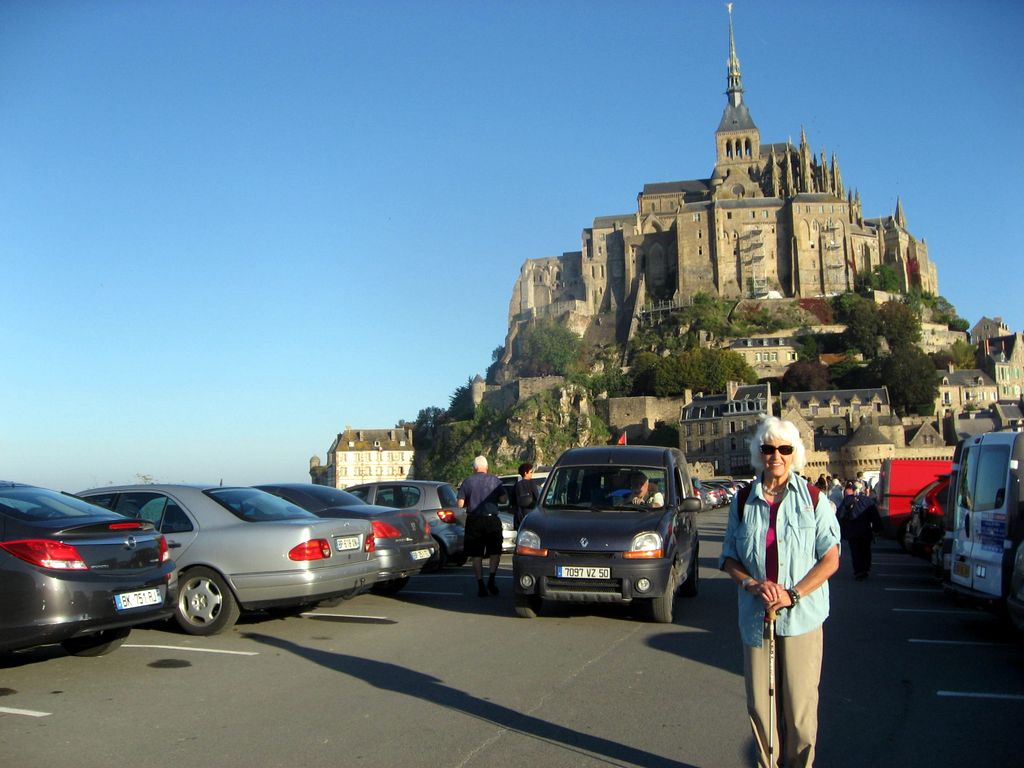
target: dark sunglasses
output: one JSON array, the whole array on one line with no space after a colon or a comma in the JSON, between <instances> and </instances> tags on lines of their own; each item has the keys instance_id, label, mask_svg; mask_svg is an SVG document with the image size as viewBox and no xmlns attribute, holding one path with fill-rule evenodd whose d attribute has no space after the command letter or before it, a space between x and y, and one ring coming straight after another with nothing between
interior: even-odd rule
<instances>
[{"instance_id":1,"label":"dark sunglasses","mask_svg":"<svg viewBox=\"0 0 1024 768\"><path fill-rule=\"evenodd\" d=\"M778 446L763 444L760 447L761 454L766 455L773 455L776 451L784 456L788 456L792 454L794 450L793 445L782 445Z\"/></svg>"}]
</instances>

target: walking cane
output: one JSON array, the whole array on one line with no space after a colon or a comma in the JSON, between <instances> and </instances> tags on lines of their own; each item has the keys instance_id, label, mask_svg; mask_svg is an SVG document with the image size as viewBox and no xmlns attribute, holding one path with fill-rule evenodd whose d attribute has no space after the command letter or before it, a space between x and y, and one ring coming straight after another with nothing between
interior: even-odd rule
<instances>
[{"instance_id":1,"label":"walking cane","mask_svg":"<svg viewBox=\"0 0 1024 768\"><path fill-rule=\"evenodd\" d=\"M769 652L769 716L768 765L772 768L776 768L776 762L774 756L775 728L775 716L776 712L775 697L776 675L776 653L775 631L776 613L775 609L769 609L766 618L768 626Z\"/></svg>"}]
</instances>

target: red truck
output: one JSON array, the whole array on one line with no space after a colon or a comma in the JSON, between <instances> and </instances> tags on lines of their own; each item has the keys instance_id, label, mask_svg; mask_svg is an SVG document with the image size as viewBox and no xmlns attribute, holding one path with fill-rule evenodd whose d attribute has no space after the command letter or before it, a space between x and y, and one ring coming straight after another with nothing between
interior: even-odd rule
<instances>
[{"instance_id":1,"label":"red truck","mask_svg":"<svg viewBox=\"0 0 1024 768\"><path fill-rule=\"evenodd\" d=\"M911 512L911 502L919 491L940 476L951 472L952 460L898 459L886 459L882 463L875 491L879 512L883 526L883 535L902 543Z\"/></svg>"}]
</instances>

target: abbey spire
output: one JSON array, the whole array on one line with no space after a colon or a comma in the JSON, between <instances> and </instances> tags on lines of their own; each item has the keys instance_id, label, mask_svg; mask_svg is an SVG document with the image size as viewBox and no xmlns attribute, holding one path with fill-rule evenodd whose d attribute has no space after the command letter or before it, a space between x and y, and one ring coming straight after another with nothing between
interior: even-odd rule
<instances>
[{"instance_id":1,"label":"abbey spire","mask_svg":"<svg viewBox=\"0 0 1024 768\"><path fill-rule=\"evenodd\" d=\"M729 57L727 67L727 92L729 104L734 107L738 107L742 102L742 95L743 91L740 67L740 62L736 53L732 15L732 3L728 3L727 7L729 15Z\"/></svg>"},{"instance_id":2,"label":"abbey spire","mask_svg":"<svg viewBox=\"0 0 1024 768\"><path fill-rule=\"evenodd\" d=\"M716 168L713 177L717 180L732 179L726 187L719 185L717 196L735 197L760 196L759 185L750 177L750 172L755 166L759 167L765 162L761 157L759 130L752 119L743 98L743 90L739 59L736 52L735 38L732 16L732 3L727 5L729 13L729 52L727 64L727 103L716 133Z\"/></svg>"}]
</instances>

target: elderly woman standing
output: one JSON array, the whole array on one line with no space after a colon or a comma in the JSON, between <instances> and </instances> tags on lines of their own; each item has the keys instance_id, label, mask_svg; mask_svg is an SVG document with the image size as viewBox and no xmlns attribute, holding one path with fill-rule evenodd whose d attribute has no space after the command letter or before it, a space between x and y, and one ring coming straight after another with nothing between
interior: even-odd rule
<instances>
[{"instance_id":1,"label":"elderly woman standing","mask_svg":"<svg viewBox=\"0 0 1024 768\"><path fill-rule=\"evenodd\" d=\"M737 494L730 508L720 565L738 585L739 623L743 645L747 706L762 768L769 766L768 744L779 745L775 750L780 766L813 766L817 726L818 693L822 656L822 625L829 613L828 579L839 566L839 529L829 499L798 474L805 464L805 450L795 424L771 416L762 421L751 443L751 464L760 471L746 494ZM774 629L777 641L775 713L769 714L769 670L768 615L777 614ZM780 738L769 737L769 723L775 723Z\"/></svg>"}]
</instances>

